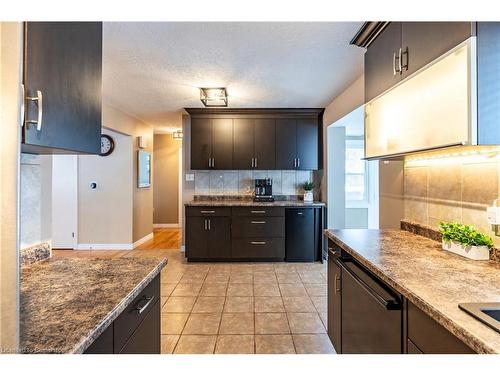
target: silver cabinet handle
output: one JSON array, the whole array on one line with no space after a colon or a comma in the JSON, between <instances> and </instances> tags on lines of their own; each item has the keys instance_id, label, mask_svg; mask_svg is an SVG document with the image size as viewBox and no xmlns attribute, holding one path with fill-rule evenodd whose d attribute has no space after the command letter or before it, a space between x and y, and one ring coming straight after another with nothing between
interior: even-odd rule
<instances>
[{"instance_id":1,"label":"silver cabinet handle","mask_svg":"<svg viewBox=\"0 0 500 375\"><path fill-rule=\"evenodd\" d=\"M300 168L300 158L297 158L297 167Z\"/></svg>"},{"instance_id":2,"label":"silver cabinet handle","mask_svg":"<svg viewBox=\"0 0 500 375\"><path fill-rule=\"evenodd\" d=\"M254 214L264 214L267 212L264 210L251 210L251 213Z\"/></svg>"},{"instance_id":3,"label":"silver cabinet handle","mask_svg":"<svg viewBox=\"0 0 500 375\"><path fill-rule=\"evenodd\" d=\"M254 158L251 158L251 168L254 168Z\"/></svg>"},{"instance_id":4,"label":"silver cabinet handle","mask_svg":"<svg viewBox=\"0 0 500 375\"><path fill-rule=\"evenodd\" d=\"M207 230L207 219L205 219L204 222L204 230Z\"/></svg>"},{"instance_id":5,"label":"silver cabinet handle","mask_svg":"<svg viewBox=\"0 0 500 375\"><path fill-rule=\"evenodd\" d=\"M212 168L215 168L215 158L212 158Z\"/></svg>"},{"instance_id":6,"label":"silver cabinet handle","mask_svg":"<svg viewBox=\"0 0 500 375\"><path fill-rule=\"evenodd\" d=\"M25 123L25 100L26 102L25 93L25 88L24 84L21 84L21 94L20 113L20 126L23 127Z\"/></svg>"},{"instance_id":7,"label":"silver cabinet handle","mask_svg":"<svg viewBox=\"0 0 500 375\"><path fill-rule=\"evenodd\" d=\"M259 158L255 157L255 168L259 167L258 166L258 159Z\"/></svg>"},{"instance_id":8,"label":"silver cabinet handle","mask_svg":"<svg viewBox=\"0 0 500 375\"><path fill-rule=\"evenodd\" d=\"M208 229L210 232L211 228L211 221L212 220L208 219Z\"/></svg>"},{"instance_id":9,"label":"silver cabinet handle","mask_svg":"<svg viewBox=\"0 0 500 375\"><path fill-rule=\"evenodd\" d=\"M297 215L303 215L303 212L297 212Z\"/></svg>"},{"instance_id":10,"label":"silver cabinet handle","mask_svg":"<svg viewBox=\"0 0 500 375\"><path fill-rule=\"evenodd\" d=\"M295 161L298 159L294 158L294 168L298 167L297 166L297 162Z\"/></svg>"},{"instance_id":11,"label":"silver cabinet handle","mask_svg":"<svg viewBox=\"0 0 500 375\"><path fill-rule=\"evenodd\" d=\"M396 54L394 51L393 56L393 75L396 75L397 72L396 67Z\"/></svg>"},{"instance_id":12,"label":"silver cabinet handle","mask_svg":"<svg viewBox=\"0 0 500 375\"><path fill-rule=\"evenodd\" d=\"M208 158L208 168L212 167L211 166L211 158Z\"/></svg>"},{"instance_id":13,"label":"silver cabinet handle","mask_svg":"<svg viewBox=\"0 0 500 375\"><path fill-rule=\"evenodd\" d=\"M402 48L399 48L398 62L399 72L401 75L402 73Z\"/></svg>"},{"instance_id":14,"label":"silver cabinet handle","mask_svg":"<svg viewBox=\"0 0 500 375\"><path fill-rule=\"evenodd\" d=\"M339 292L341 292L341 287L338 287L340 284L341 279L340 278L338 275L335 275L334 282L334 291L336 295Z\"/></svg>"},{"instance_id":15,"label":"silver cabinet handle","mask_svg":"<svg viewBox=\"0 0 500 375\"><path fill-rule=\"evenodd\" d=\"M251 244L254 245L266 245L266 242L264 241L251 241Z\"/></svg>"},{"instance_id":16,"label":"silver cabinet handle","mask_svg":"<svg viewBox=\"0 0 500 375\"><path fill-rule=\"evenodd\" d=\"M266 221L251 221L251 224L266 224Z\"/></svg>"},{"instance_id":17,"label":"silver cabinet handle","mask_svg":"<svg viewBox=\"0 0 500 375\"><path fill-rule=\"evenodd\" d=\"M28 120L27 123L30 124L36 124L37 126L37 131L41 131L42 127L43 113L43 96L41 91L37 89L37 96L35 97L27 97L28 100L35 102L37 102L38 112L37 120L36 121L32 120Z\"/></svg>"},{"instance_id":18,"label":"silver cabinet handle","mask_svg":"<svg viewBox=\"0 0 500 375\"><path fill-rule=\"evenodd\" d=\"M200 213L205 214L213 214L216 212L213 210L201 210Z\"/></svg>"},{"instance_id":19,"label":"silver cabinet handle","mask_svg":"<svg viewBox=\"0 0 500 375\"><path fill-rule=\"evenodd\" d=\"M408 68L408 62L409 64L408 55L408 47L404 47L406 48L401 52L400 53L400 69L402 74L402 70L404 67L407 72ZM406 55L406 62L404 65L402 59L403 55Z\"/></svg>"},{"instance_id":20,"label":"silver cabinet handle","mask_svg":"<svg viewBox=\"0 0 500 375\"><path fill-rule=\"evenodd\" d=\"M142 314L153 301L154 300L154 296L150 296L152 297L147 297L144 299L148 302L141 307L137 307L133 310L138 311L139 314Z\"/></svg>"}]
</instances>

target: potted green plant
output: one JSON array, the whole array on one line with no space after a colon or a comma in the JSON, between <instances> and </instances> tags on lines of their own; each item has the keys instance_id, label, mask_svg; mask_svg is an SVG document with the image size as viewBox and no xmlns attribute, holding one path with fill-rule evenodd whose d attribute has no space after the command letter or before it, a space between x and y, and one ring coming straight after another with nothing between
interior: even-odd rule
<instances>
[{"instance_id":1,"label":"potted green plant","mask_svg":"<svg viewBox=\"0 0 500 375\"><path fill-rule=\"evenodd\" d=\"M467 225L454 222L440 222L440 230L442 234L442 247L443 249L474 260L489 260L489 251L493 246L493 241L490 237L478 231L474 227Z\"/></svg>"},{"instance_id":2,"label":"potted green plant","mask_svg":"<svg viewBox=\"0 0 500 375\"><path fill-rule=\"evenodd\" d=\"M304 202L312 202L313 200L313 193L314 183L311 181L307 181L303 184L304 194Z\"/></svg>"}]
</instances>

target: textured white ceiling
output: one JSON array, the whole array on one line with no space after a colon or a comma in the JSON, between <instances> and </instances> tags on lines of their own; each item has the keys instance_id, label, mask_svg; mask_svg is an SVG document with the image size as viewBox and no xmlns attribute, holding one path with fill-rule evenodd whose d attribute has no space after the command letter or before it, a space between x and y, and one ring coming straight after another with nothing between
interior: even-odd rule
<instances>
[{"instance_id":1,"label":"textured white ceiling","mask_svg":"<svg viewBox=\"0 0 500 375\"><path fill-rule=\"evenodd\" d=\"M228 87L229 107L324 107L362 73L363 63L363 49L348 45L350 40L360 26L360 22L307 23L232 23L188 22L184 23L168 22L152 23L113 22L104 24L103 65L103 95L107 102L153 125L160 130L176 124L183 107L202 107L199 97L198 87Z\"/></svg>"}]
</instances>

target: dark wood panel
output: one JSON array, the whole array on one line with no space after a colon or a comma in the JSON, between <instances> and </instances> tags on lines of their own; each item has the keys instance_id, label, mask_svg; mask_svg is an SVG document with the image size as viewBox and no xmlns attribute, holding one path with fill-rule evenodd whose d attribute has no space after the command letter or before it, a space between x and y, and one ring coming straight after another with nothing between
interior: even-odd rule
<instances>
[{"instance_id":1,"label":"dark wood panel","mask_svg":"<svg viewBox=\"0 0 500 375\"><path fill-rule=\"evenodd\" d=\"M337 353L342 353L341 342L341 329L342 325L341 306L341 269L335 262L334 257L329 255L328 264L328 300L327 315L328 335Z\"/></svg>"},{"instance_id":2,"label":"dark wood panel","mask_svg":"<svg viewBox=\"0 0 500 375\"><path fill-rule=\"evenodd\" d=\"M102 85L102 22L26 22L25 28L24 81L27 96L36 98L38 89L43 93L43 114L41 130L39 132L34 124L23 127L23 151L31 152L40 150L39 146L56 149L61 153L65 151L96 154L100 152ZM38 108L35 102L27 101L27 120L37 120Z\"/></svg>"},{"instance_id":3,"label":"dark wood panel","mask_svg":"<svg viewBox=\"0 0 500 375\"><path fill-rule=\"evenodd\" d=\"M263 259L284 260L285 254L285 238L262 238L242 239L232 239L232 259Z\"/></svg>"},{"instance_id":4,"label":"dark wood panel","mask_svg":"<svg viewBox=\"0 0 500 375\"><path fill-rule=\"evenodd\" d=\"M398 54L401 46L401 22L391 22L370 45L365 54L364 59L365 85L365 102L369 101L396 84L402 79L399 73L394 74L393 70L394 54Z\"/></svg>"},{"instance_id":5,"label":"dark wood panel","mask_svg":"<svg viewBox=\"0 0 500 375\"><path fill-rule=\"evenodd\" d=\"M186 254L187 258L191 259L202 258L208 258L208 237L207 224L206 220L209 220L205 217L191 216L186 216Z\"/></svg>"},{"instance_id":6,"label":"dark wood panel","mask_svg":"<svg viewBox=\"0 0 500 375\"><path fill-rule=\"evenodd\" d=\"M233 169L233 119L212 119L212 148L213 168L218 169Z\"/></svg>"},{"instance_id":7,"label":"dark wood panel","mask_svg":"<svg viewBox=\"0 0 500 375\"><path fill-rule=\"evenodd\" d=\"M477 69L478 83L478 142L485 145L496 144L500 144L500 71L499 67L500 55L500 22L479 22L477 25L477 43L478 65Z\"/></svg>"},{"instance_id":8,"label":"dark wood panel","mask_svg":"<svg viewBox=\"0 0 500 375\"><path fill-rule=\"evenodd\" d=\"M424 354L472 354L474 351L433 319L410 302L408 302L408 316L407 320L408 330L408 337Z\"/></svg>"},{"instance_id":9,"label":"dark wood panel","mask_svg":"<svg viewBox=\"0 0 500 375\"><path fill-rule=\"evenodd\" d=\"M409 338L407 341L407 354L423 354L423 353Z\"/></svg>"},{"instance_id":10,"label":"dark wood panel","mask_svg":"<svg viewBox=\"0 0 500 375\"><path fill-rule=\"evenodd\" d=\"M204 118L193 118L191 121L191 169L210 169L209 160L212 155L212 120Z\"/></svg>"},{"instance_id":11,"label":"dark wood panel","mask_svg":"<svg viewBox=\"0 0 500 375\"><path fill-rule=\"evenodd\" d=\"M114 334L113 326L113 322L92 344L85 350L84 354L113 354L113 332Z\"/></svg>"},{"instance_id":12,"label":"dark wood panel","mask_svg":"<svg viewBox=\"0 0 500 375\"><path fill-rule=\"evenodd\" d=\"M144 289L116 319L114 322L114 352L120 352L124 344L145 318L152 309L156 302L158 302L160 298L160 276L157 277L147 285ZM143 308L142 312L139 311Z\"/></svg>"},{"instance_id":13,"label":"dark wood panel","mask_svg":"<svg viewBox=\"0 0 500 375\"><path fill-rule=\"evenodd\" d=\"M233 129L234 145L233 168L238 169L250 169L254 168L252 161L254 157L254 137L255 119L234 119Z\"/></svg>"},{"instance_id":14,"label":"dark wood panel","mask_svg":"<svg viewBox=\"0 0 500 375\"><path fill-rule=\"evenodd\" d=\"M289 118L285 119L276 119L276 169L291 170L296 168L295 161L297 154L297 139L296 128L297 120L294 118Z\"/></svg>"},{"instance_id":15,"label":"dark wood panel","mask_svg":"<svg viewBox=\"0 0 500 375\"><path fill-rule=\"evenodd\" d=\"M214 207L208 206L206 207L186 207L186 216L230 216L231 214L231 207Z\"/></svg>"},{"instance_id":16,"label":"dark wood panel","mask_svg":"<svg viewBox=\"0 0 500 375\"><path fill-rule=\"evenodd\" d=\"M257 218L253 217L235 216L232 220L232 237L267 237L285 237L285 217L263 217Z\"/></svg>"},{"instance_id":17,"label":"dark wood panel","mask_svg":"<svg viewBox=\"0 0 500 375\"><path fill-rule=\"evenodd\" d=\"M317 118L299 118L296 125L297 133L297 168L303 170L318 170L318 123Z\"/></svg>"},{"instance_id":18,"label":"dark wood panel","mask_svg":"<svg viewBox=\"0 0 500 375\"><path fill-rule=\"evenodd\" d=\"M403 77L410 75L434 60L462 42L471 36L472 32L471 22L401 22L402 47L403 53L407 47L409 52L403 55L402 64L403 66L407 65L409 67L403 69Z\"/></svg>"},{"instance_id":19,"label":"dark wood panel","mask_svg":"<svg viewBox=\"0 0 500 375\"><path fill-rule=\"evenodd\" d=\"M276 168L276 121L273 119L256 119L254 127L254 155L256 159L256 169L262 169L267 170Z\"/></svg>"},{"instance_id":20,"label":"dark wood panel","mask_svg":"<svg viewBox=\"0 0 500 375\"><path fill-rule=\"evenodd\" d=\"M208 257L212 259L231 259L231 217L214 217L208 219Z\"/></svg>"},{"instance_id":21,"label":"dark wood panel","mask_svg":"<svg viewBox=\"0 0 500 375\"><path fill-rule=\"evenodd\" d=\"M285 207L280 207L258 206L252 207L232 207L232 216L247 216L251 217L268 216L285 216Z\"/></svg>"},{"instance_id":22,"label":"dark wood panel","mask_svg":"<svg viewBox=\"0 0 500 375\"><path fill-rule=\"evenodd\" d=\"M160 315L161 304L158 299L155 304L137 329L128 340L119 353L122 354L161 354L161 338L160 334L161 314Z\"/></svg>"}]
</instances>

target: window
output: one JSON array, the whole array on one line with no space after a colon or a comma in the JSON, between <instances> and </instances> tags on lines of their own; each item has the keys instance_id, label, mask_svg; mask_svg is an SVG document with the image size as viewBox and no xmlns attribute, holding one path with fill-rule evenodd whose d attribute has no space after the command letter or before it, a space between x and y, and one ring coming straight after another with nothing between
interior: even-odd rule
<instances>
[{"instance_id":1,"label":"window","mask_svg":"<svg viewBox=\"0 0 500 375\"><path fill-rule=\"evenodd\" d=\"M364 157L364 142L362 138L354 137L347 137L346 141L345 174L345 196L347 202L367 202L368 198L367 185L367 162L361 159Z\"/></svg>"}]
</instances>

